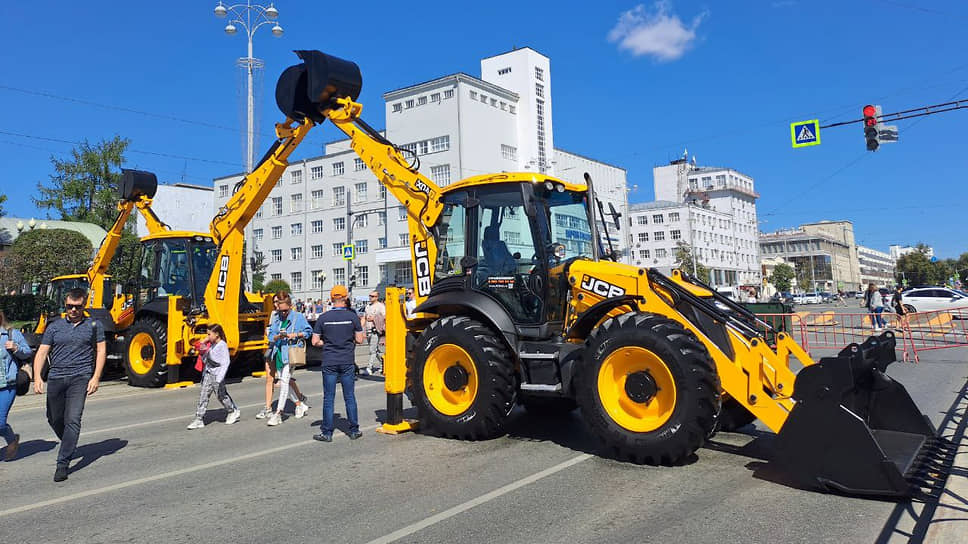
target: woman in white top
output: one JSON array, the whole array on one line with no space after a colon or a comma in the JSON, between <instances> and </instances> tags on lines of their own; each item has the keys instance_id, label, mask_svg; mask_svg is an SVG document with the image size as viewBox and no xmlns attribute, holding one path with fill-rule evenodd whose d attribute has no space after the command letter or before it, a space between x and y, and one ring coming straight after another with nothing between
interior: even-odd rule
<instances>
[{"instance_id":1,"label":"woman in white top","mask_svg":"<svg viewBox=\"0 0 968 544\"><path fill-rule=\"evenodd\" d=\"M219 324L212 324L208 330L208 340L210 347L203 357L205 362L199 400L197 405L195 419L186 427L190 430L201 428L205 425L203 419L211 395L214 391L228 414L224 424L233 424L239 420L241 413L239 409L227 392L224 382L230 362L230 357L223 329Z\"/></svg>"}]
</instances>

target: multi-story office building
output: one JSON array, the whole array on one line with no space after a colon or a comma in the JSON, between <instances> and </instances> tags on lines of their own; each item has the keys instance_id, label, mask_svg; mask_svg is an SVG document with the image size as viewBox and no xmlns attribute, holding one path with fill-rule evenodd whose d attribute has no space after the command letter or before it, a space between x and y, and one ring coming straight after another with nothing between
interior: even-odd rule
<instances>
[{"instance_id":1,"label":"multi-story office building","mask_svg":"<svg viewBox=\"0 0 968 544\"><path fill-rule=\"evenodd\" d=\"M458 73L384 93L387 139L412 152L420 160L420 171L442 187L464 178L493 172L526 171L553 175L582 184L585 171L592 175L600 198L626 217L625 170L554 148L551 100L551 72L549 59L528 47L481 60L481 78ZM268 264L267 279L283 279L289 283L296 298L320 298L331 285L348 282L348 274L356 274L356 298L382 283L412 284L406 212L381 186L360 158L350 149L348 139L325 144L324 155L291 164L246 232L251 251L260 251ZM220 206L231 196L227 193L242 176L236 175L215 179L215 205ZM350 268L342 259L341 247L349 241L357 252ZM622 250L628 233L612 233L613 238ZM507 239L506 244L514 251L515 240Z\"/></svg>"},{"instance_id":2,"label":"multi-story office building","mask_svg":"<svg viewBox=\"0 0 968 544\"><path fill-rule=\"evenodd\" d=\"M848 291L859 290L861 283L860 272L853 232L853 227L851 221L825 221L817 223L805 224L797 228L759 234L760 250L763 256L772 258L781 257L795 268L798 288L805 291L830 291L841 290Z\"/></svg>"},{"instance_id":3,"label":"multi-story office building","mask_svg":"<svg viewBox=\"0 0 968 544\"><path fill-rule=\"evenodd\" d=\"M856 245L859 262L860 281L863 286L872 283L880 287L886 286L891 287L896 283L894 278L896 259L892 259L890 254L873 249Z\"/></svg>"},{"instance_id":4,"label":"multi-story office building","mask_svg":"<svg viewBox=\"0 0 968 544\"><path fill-rule=\"evenodd\" d=\"M901 256L918 250L919 249L915 246L890 245L889 248L891 258L896 262ZM926 256L929 258L934 256L933 247L927 246L925 252Z\"/></svg>"},{"instance_id":5,"label":"multi-story office building","mask_svg":"<svg viewBox=\"0 0 968 544\"><path fill-rule=\"evenodd\" d=\"M654 168L655 202L630 206L631 240L630 263L666 269L681 265L689 271L690 263L676 263L676 249L682 245L692 248L696 261L710 269L710 281L713 286L759 285L761 280L755 201L758 197L751 177L729 168L699 167L686 156L667 165Z\"/></svg>"}]
</instances>

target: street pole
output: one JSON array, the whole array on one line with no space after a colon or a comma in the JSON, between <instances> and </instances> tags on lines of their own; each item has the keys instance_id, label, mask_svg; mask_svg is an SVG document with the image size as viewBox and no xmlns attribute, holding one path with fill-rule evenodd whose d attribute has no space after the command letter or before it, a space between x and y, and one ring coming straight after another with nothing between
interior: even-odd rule
<instances>
[{"instance_id":1,"label":"street pole","mask_svg":"<svg viewBox=\"0 0 968 544\"><path fill-rule=\"evenodd\" d=\"M351 208L351 191L347 190L345 194L346 198L346 219L347 223L346 228L346 244L352 246L353 244L353 214ZM350 280L352 273L353 260L346 260L346 285L348 289L350 297L350 301L352 302L352 288ZM354 258L355 256L355 247L354 249Z\"/></svg>"}]
</instances>

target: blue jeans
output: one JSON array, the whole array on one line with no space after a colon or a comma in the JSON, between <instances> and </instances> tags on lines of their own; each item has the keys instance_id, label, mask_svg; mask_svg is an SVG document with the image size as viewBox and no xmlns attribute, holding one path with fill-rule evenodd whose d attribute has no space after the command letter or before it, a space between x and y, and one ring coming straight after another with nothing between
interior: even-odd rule
<instances>
[{"instance_id":1,"label":"blue jeans","mask_svg":"<svg viewBox=\"0 0 968 544\"><path fill-rule=\"evenodd\" d=\"M321 433L325 435L332 435L334 428L334 402L337 380L341 385L345 403L346 416L349 421L349 433L359 432L357 405L355 397L355 363L336 365L326 365L322 367L323 385L324 396L323 401L323 417L321 427Z\"/></svg>"},{"instance_id":2,"label":"blue jeans","mask_svg":"<svg viewBox=\"0 0 968 544\"><path fill-rule=\"evenodd\" d=\"M61 442L57 458L57 466L68 466L73 457L79 437L82 415L87 396L87 386L92 375L86 374L58 378L50 378L47 384L47 417L50 426Z\"/></svg>"},{"instance_id":3,"label":"blue jeans","mask_svg":"<svg viewBox=\"0 0 968 544\"><path fill-rule=\"evenodd\" d=\"M10 386L0 390L0 435L5 439L8 444L12 442L16 436L12 429L7 423L7 417L10 409L16 397L16 386Z\"/></svg>"},{"instance_id":4,"label":"blue jeans","mask_svg":"<svg viewBox=\"0 0 968 544\"><path fill-rule=\"evenodd\" d=\"M881 315L885 308L883 307L876 307L875 309L870 311L871 317L872 326L882 328L886 325L886 321L881 316Z\"/></svg>"}]
</instances>

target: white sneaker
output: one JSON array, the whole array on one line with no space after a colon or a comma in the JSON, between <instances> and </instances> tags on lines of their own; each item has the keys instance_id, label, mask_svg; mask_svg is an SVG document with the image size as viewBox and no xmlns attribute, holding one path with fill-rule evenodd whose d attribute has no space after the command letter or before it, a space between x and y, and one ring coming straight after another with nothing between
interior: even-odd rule
<instances>
[{"instance_id":1,"label":"white sneaker","mask_svg":"<svg viewBox=\"0 0 968 544\"><path fill-rule=\"evenodd\" d=\"M304 401L295 407L295 418L300 418L304 417L310 408Z\"/></svg>"},{"instance_id":2,"label":"white sneaker","mask_svg":"<svg viewBox=\"0 0 968 544\"><path fill-rule=\"evenodd\" d=\"M193 430L202 428L206 425L205 424L201 419L195 418L187 427L188 430Z\"/></svg>"},{"instance_id":3,"label":"white sneaker","mask_svg":"<svg viewBox=\"0 0 968 544\"><path fill-rule=\"evenodd\" d=\"M241 416L241 411L237 409L227 415L225 422L226 425L230 425L238 422Z\"/></svg>"},{"instance_id":4,"label":"white sneaker","mask_svg":"<svg viewBox=\"0 0 968 544\"><path fill-rule=\"evenodd\" d=\"M279 425L282 421L281 414L277 412L278 413L272 413L267 422L267 426L275 426Z\"/></svg>"},{"instance_id":5,"label":"white sneaker","mask_svg":"<svg viewBox=\"0 0 968 544\"><path fill-rule=\"evenodd\" d=\"M256 418L257 419L264 419L270 416L272 413L271 409L267 407L263 407L261 411L257 413Z\"/></svg>"}]
</instances>

